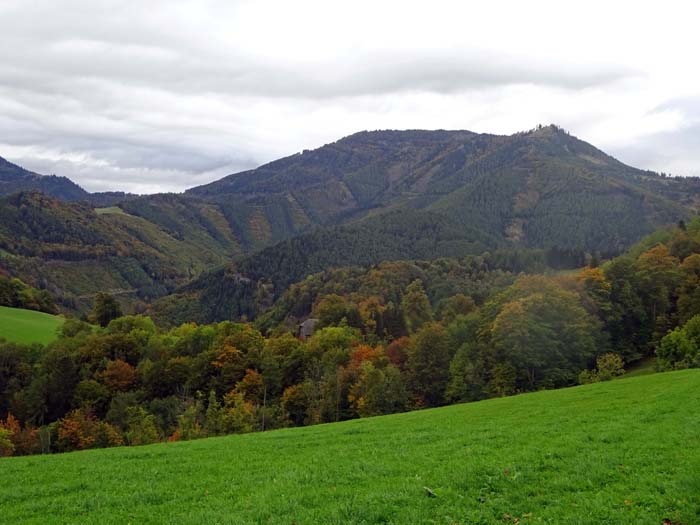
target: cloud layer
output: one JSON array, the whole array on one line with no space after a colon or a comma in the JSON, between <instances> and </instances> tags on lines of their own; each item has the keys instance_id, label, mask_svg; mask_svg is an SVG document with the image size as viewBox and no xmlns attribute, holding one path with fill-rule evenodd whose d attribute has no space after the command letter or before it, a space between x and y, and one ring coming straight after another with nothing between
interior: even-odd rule
<instances>
[{"instance_id":1,"label":"cloud layer","mask_svg":"<svg viewBox=\"0 0 700 525\"><path fill-rule=\"evenodd\" d=\"M694 65L694 8L686 3L666 3L661 10L630 2L590 2L577 13L556 2L500 2L478 7L467 2L232 2L228 1L186 2L39 1L5 0L0 6L0 155L35 171L69 176L89 190L176 191L365 129L390 128L456 128L505 134L556 121L577 135L637 166L676 173L700 175L700 75Z\"/></svg>"}]
</instances>

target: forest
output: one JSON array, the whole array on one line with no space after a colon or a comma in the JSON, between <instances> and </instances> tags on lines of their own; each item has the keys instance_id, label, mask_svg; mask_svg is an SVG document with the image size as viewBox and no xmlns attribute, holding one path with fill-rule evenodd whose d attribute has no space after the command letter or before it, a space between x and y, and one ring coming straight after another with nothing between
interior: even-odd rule
<instances>
[{"instance_id":1,"label":"forest","mask_svg":"<svg viewBox=\"0 0 700 525\"><path fill-rule=\"evenodd\" d=\"M357 133L313 150L308 150L179 194L128 195L87 193L67 179L37 175L0 159L0 241L0 269L34 287L47 290L62 313L85 315L98 291L113 292L128 312L144 312L175 325L190 321L206 323L229 319L252 319L295 283L308 275L338 267L365 266L386 261L461 257L507 249L536 249L597 254L604 258L614 257L657 228L691 218L697 211L700 179L670 177L629 167L553 125L505 136L458 131L378 131Z\"/></svg>"},{"instance_id":2,"label":"forest","mask_svg":"<svg viewBox=\"0 0 700 525\"><path fill-rule=\"evenodd\" d=\"M660 370L700 366L700 219L649 235L625 254L602 263L590 257L585 268L573 271L546 271L542 253L526 252L524 272L511 260L512 271L498 270L477 257L419 262L383 263L374 267L339 269L311 276L291 287L270 310L253 323L226 321L210 324L185 323L173 328L158 326L148 315L123 315L110 295L100 294L88 319L67 319L57 339L45 347L0 342L0 450L3 455L46 453L258 431L379 415L608 379L624 373L625 366L654 356ZM302 312L317 320L313 336L301 339L289 321Z\"/></svg>"},{"instance_id":3,"label":"forest","mask_svg":"<svg viewBox=\"0 0 700 525\"><path fill-rule=\"evenodd\" d=\"M28 285L19 279L9 277L0 273L0 306L4 306L39 311L52 314L58 313L58 310L50 294L45 290L39 290Z\"/></svg>"}]
</instances>

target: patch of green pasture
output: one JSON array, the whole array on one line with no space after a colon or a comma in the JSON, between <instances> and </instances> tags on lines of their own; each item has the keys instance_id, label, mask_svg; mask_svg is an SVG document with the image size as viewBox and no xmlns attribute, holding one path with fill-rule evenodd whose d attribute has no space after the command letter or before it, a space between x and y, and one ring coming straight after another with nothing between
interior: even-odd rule
<instances>
[{"instance_id":1,"label":"patch of green pasture","mask_svg":"<svg viewBox=\"0 0 700 525\"><path fill-rule=\"evenodd\" d=\"M127 215L120 207L116 206L111 206L109 207L95 208L95 212L99 215L116 214L123 215Z\"/></svg>"},{"instance_id":2,"label":"patch of green pasture","mask_svg":"<svg viewBox=\"0 0 700 525\"><path fill-rule=\"evenodd\" d=\"M26 344L36 343L47 344L56 338L58 328L65 322L63 317L30 310L0 306L0 337L8 341Z\"/></svg>"},{"instance_id":3,"label":"patch of green pasture","mask_svg":"<svg viewBox=\"0 0 700 525\"><path fill-rule=\"evenodd\" d=\"M0 516L9 523L145 524L149 523L296 524L506 524L662 524L664 520L691 525L700 521L700 369L659 374L396 415L294 429L185 442L81 452L50 456L0 459Z\"/></svg>"}]
</instances>

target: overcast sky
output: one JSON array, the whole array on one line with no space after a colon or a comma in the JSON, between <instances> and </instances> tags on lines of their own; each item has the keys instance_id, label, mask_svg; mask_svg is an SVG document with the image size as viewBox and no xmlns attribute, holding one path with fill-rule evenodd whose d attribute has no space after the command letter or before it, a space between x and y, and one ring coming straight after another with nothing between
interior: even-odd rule
<instances>
[{"instance_id":1,"label":"overcast sky","mask_svg":"<svg viewBox=\"0 0 700 525\"><path fill-rule=\"evenodd\" d=\"M693 2L555 1L339 1L118 1L0 0L0 155L34 171L68 176L90 191L119 190L139 192L178 191L367 129L467 129L479 132L510 133L553 122L634 166L683 175L700 175L700 80L698 26L700 11Z\"/></svg>"}]
</instances>

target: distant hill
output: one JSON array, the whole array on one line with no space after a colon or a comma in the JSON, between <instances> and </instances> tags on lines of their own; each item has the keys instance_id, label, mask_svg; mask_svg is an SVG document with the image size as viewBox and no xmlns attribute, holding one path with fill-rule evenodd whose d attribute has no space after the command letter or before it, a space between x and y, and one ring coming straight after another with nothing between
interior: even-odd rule
<instances>
[{"instance_id":1,"label":"distant hill","mask_svg":"<svg viewBox=\"0 0 700 525\"><path fill-rule=\"evenodd\" d=\"M97 206L107 206L137 197L132 194L121 192L102 192L90 193L85 190L65 176L49 175L42 175L32 172L14 164L0 157L0 196L5 196L20 192L37 191L49 196L69 202L81 201L88 202Z\"/></svg>"},{"instance_id":2,"label":"distant hill","mask_svg":"<svg viewBox=\"0 0 700 525\"><path fill-rule=\"evenodd\" d=\"M385 261L422 259L426 260L438 257L457 257L481 253L498 245L497 240L478 230L461 226L448 218L434 213L412 210L401 212L391 212L353 224L318 229L310 233L295 237L246 256L235 259L232 263L205 273L181 288L173 295L154 303L152 314L168 324L175 324L191 320L202 322L233 318L253 319L272 304L288 287L310 275L331 268L345 266L367 266Z\"/></svg>"},{"instance_id":3,"label":"distant hill","mask_svg":"<svg viewBox=\"0 0 700 525\"><path fill-rule=\"evenodd\" d=\"M187 229L178 233L165 231L147 220L127 214L119 208L95 209L85 203L61 201L36 192L29 192L0 198L0 269L32 285L49 291L63 307L72 310L83 310L91 305L95 292L110 291L130 302L138 299L148 301L160 296L199 274L203 270L224 262L237 251L235 240L217 231L211 232L199 222L189 223Z\"/></svg>"},{"instance_id":4,"label":"distant hill","mask_svg":"<svg viewBox=\"0 0 700 525\"><path fill-rule=\"evenodd\" d=\"M68 201L88 200L89 193L66 177L62 177L54 175L39 175L14 164L0 157L0 195L8 195L24 191L39 191L47 195Z\"/></svg>"},{"instance_id":5,"label":"distant hill","mask_svg":"<svg viewBox=\"0 0 700 525\"><path fill-rule=\"evenodd\" d=\"M659 225L678 220L696 206L700 183L697 179L671 179L627 166L555 126L548 126L509 136L478 134L465 131L382 131L358 133L317 149L281 159L252 170L232 175L207 185L188 190L187 194L223 204L256 202L259 222L263 223L269 212L304 217L307 224L327 226L353 222L363 217L399 209L415 209L433 211L449 217L459 224L476 228L512 243L528 246L563 246L605 251L618 251ZM301 226L287 223L283 228L269 227L269 240L277 239ZM267 219L270 225L279 222Z\"/></svg>"}]
</instances>

